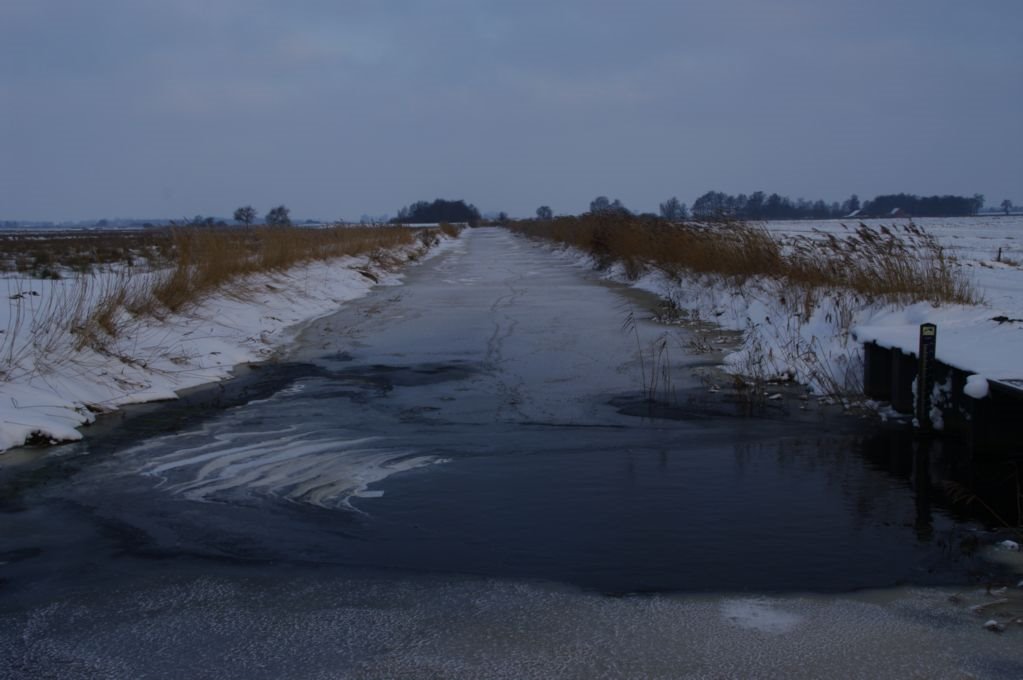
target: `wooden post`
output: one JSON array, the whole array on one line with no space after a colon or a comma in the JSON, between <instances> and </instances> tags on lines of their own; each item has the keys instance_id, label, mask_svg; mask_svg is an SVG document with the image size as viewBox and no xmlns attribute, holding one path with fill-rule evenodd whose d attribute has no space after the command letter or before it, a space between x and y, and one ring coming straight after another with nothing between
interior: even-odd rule
<instances>
[{"instance_id":1,"label":"wooden post","mask_svg":"<svg viewBox=\"0 0 1023 680\"><path fill-rule=\"evenodd\" d=\"M931 322L920 325L918 361L916 384L916 417L919 428L923 431L929 431L933 428L930 416L932 392L934 385L934 370L937 326Z\"/></svg>"}]
</instances>

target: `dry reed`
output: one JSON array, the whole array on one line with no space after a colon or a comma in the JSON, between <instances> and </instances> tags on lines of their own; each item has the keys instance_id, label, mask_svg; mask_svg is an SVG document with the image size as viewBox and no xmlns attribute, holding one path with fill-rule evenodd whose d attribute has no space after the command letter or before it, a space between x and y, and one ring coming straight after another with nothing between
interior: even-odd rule
<instances>
[{"instance_id":1,"label":"dry reed","mask_svg":"<svg viewBox=\"0 0 1023 680\"><path fill-rule=\"evenodd\" d=\"M0 259L7 267L34 273L37 277L55 279L46 298L9 289L10 325L0 337L0 379L10 378L20 364L40 366L59 362L61 338L72 337L70 348L75 351L88 347L100 353L107 353L110 339L117 337L131 324L145 317L159 318L188 308L214 292L243 295L246 275L281 272L304 263L370 255L378 265L398 264L384 253L420 242L425 248L437 240L434 231L401 227L334 227L330 228L264 227L237 229L186 227L139 232L45 236L19 235L0 238Z\"/></svg>"},{"instance_id":2,"label":"dry reed","mask_svg":"<svg viewBox=\"0 0 1023 680\"><path fill-rule=\"evenodd\" d=\"M753 277L780 279L807 289L849 289L870 299L899 303L922 301L971 304L980 300L974 287L934 237L912 224L900 229L872 229L862 224L843 239L826 233L796 240L787 246L762 226L740 222L694 223L671 223L661 220L624 215L592 214L543 222L521 222L508 226L515 231L579 248L591 254L599 266L606 267L619 261L630 278L636 278L649 266L679 277L689 273L719 275L738 285Z\"/></svg>"},{"instance_id":3,"label":"dry reed","mask_svg":"<svg viewBox=\"0 0 1023 680\"><path fill-rule=\"evenodd\" d=\"M181 228L172 230L174 264L154 287L153 297L160 307L170 311L176 311L228 283L250 274L262 272L280 272L305 263L366 254L412 244L417 236L414 230L402 227L336 227L324 229L312 229L289 227L258 227L260 228L229 230L201 228ZM159 312L158 309L138 311Z\"/></svg>"}]
</instances>

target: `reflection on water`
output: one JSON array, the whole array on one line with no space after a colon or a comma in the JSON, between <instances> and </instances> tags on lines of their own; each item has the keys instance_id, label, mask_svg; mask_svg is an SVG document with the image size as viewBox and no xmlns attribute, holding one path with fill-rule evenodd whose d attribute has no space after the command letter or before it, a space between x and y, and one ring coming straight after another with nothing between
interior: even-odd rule
<instances>
[{"instance_id":1,"label":"reflection on water","mask_svg":"<svg viewBox=\"0 0 1023 680\"><path fill-rule=\"evenodd\" d=\"M1004 528L1023 525L1023 474L1018 459L1008 456L999 456L975 458L966 444L953 439L919 438L909 431L895 430L867 436L861 449L863 460L899 479L914 492L921 535L927 535L929 523L926 519L931 512L932 504L958 521L977 520L993 528Z\"/></svg>"},{"instance_id":2,"label":"reflection on water","mask_svg":"<svg viewBox=\"0 0 1023 680\"><path fill-rule=\"evenodd\" d=\"M1019 526L1023 521L1021 514L1023 479L1019 462L1010 458L973 458L966 444L955 440L916 436L910 431L885 428L848 438L846 445L823 438L813 440L788 440L773 444L779 468L795 464L828 467L828 472L822 478L832 492L846 497L850 508L867 523L889 521L894 517L891 502L892 494L909 493L913 500L913 527L917 541L930 543L935 537L935 514L960 522L973 522L995 529ZM794 441L832 454L809 461L788 451ZM736 461L740 466L764 445L744 445L737 446ZM869 481L856 479L864 470L877 472Z\"/></svg>"}]
</instances>

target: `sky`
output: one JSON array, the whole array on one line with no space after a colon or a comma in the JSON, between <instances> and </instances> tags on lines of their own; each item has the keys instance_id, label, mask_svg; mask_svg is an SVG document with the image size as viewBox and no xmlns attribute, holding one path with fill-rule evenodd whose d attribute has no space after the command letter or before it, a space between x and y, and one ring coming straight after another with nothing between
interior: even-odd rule
<instances>
[{"instance_id":1,"label":"sky","mask_svg":"<svg viewBox=\"0 0 1023 680\"><path fill-rule=\"evenodd\" d=\"M559 213L581 213L598 194L617 198L634 211L651 211L672 195L689 204L706 190L749 193L758 190L828 202L887 193L986 195L988 205L1023 200L1023 8L1021 0L630 0L430 0L4 0L0 5L0 218L65 220L116 217L229 216L237 206L252 204L261 213L278 204L288 205L294 217L330 220L388 213L417 200L464 199L484 210L530 217L541 204Z\"/></svg>"}]
</instances>

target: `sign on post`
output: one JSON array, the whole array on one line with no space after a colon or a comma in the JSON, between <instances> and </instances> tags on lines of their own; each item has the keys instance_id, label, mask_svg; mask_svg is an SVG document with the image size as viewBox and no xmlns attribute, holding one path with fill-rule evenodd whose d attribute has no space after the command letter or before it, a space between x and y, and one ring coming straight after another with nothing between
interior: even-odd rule
<instances>
[{"instance_id":1,"label":"sign on post","mask_svg":"<svg viewBox=\"0 0 1023 680\"><path fill-rule=\"evenodd\" d=\"M930 416L932 395L934 384L934 372L937 326L932 323L925 323L920 326L917 376L916 383L916 419L920 430L930 431L933 427Z\"/></svg>"}]
</instances>

